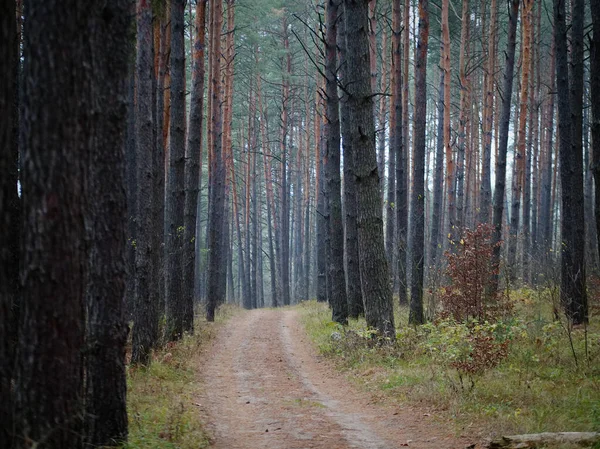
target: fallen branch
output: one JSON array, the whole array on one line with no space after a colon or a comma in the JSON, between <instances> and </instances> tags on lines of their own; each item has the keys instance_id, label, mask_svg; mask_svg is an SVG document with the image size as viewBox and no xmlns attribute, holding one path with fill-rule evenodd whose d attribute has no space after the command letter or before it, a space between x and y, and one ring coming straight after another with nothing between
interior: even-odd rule
<instances>
[{"instance_id":1,"label":"fallen branch","mask_svg":"<svg viewBox=\"0 0 600 449\"><path fill-rule=\"evenodd\" d=\"M562 432L554 433L546 432L546 433L505 436L491 442L487 447L490 449L514 449L535 448L542 444L555 443L566 443L577 444L583 446L589 446L600 441L600 433L596 432Z\"/></svg>"}]
</instances>

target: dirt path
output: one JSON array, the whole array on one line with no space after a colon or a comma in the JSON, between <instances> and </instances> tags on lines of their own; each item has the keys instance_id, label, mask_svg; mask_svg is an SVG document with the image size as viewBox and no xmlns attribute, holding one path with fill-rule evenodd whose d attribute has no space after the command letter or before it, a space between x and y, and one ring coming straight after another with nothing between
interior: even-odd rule
<instances>
[{"instance_id":1,"label":"dirt path","mask_svg":"<svg viewBox=\"0 0 600 449\"><path fill-rule=\"evenodd\" d=\"M470 441L450 437L434 422L422 412L374 403L371 395L358 391L339 373L332 369L315 352L297 318L297 312L289 309L271 310L262 309L243 313L230 320L219 333L205 359L201 372L204 391L199 401L213 439L213 447L225 449L290 449L319 448L336 449L349 448L372 449L389 449L403 447L426 448L467 448Z\"/></svg>"}]
</instances>

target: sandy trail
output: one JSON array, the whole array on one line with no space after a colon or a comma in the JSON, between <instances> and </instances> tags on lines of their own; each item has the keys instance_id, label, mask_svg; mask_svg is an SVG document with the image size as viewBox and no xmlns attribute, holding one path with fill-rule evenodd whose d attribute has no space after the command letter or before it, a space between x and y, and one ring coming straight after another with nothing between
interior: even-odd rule
<instances>
[{"instance_id":1,"label":"sandy trail","mask_svg":"<svg viewBox=\"0 0 600 449\"><path fill-rule=\"evenodd\" d=\"M270 310L262 309L245 312L233 318L222 328L207 354L200 372L204 387L199 402L213 440L212 447L226 449L290 449L319 448L336 449L349 448L372 449L389 449L402 447L425 448L466 448L471 443L466 439L457 439L450 436L421 411L374 403L372 396L356 389L339 373L334 370L317 355L297 318L297 312L289 309Z\"/></svg>"}]
</instances>

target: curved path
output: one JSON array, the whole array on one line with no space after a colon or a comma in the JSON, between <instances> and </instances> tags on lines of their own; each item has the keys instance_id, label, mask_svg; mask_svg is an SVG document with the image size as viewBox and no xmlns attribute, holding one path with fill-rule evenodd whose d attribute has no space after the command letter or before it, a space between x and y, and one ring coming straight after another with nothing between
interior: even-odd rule
<instances>
[{"instance_id":1,"label":"curved path","mask_svg":"<svg viewBox=\"0 0 600 449\"><path fill-rule=\"evenodd\" d=\"M245 312L232 318L220 331L203 361L200 373L204 387L199 401L215 448L230 449L300 449L311 448L336 449L349 448L372 449L390 449L402 447L427 448L469 448L469 440L452 438L424 413L389 405L375 404L371 395L358 391L339 373L334 370L316 353L297 318L297 312L292 309L261 309Z\"/></svg>"}]
</instances>

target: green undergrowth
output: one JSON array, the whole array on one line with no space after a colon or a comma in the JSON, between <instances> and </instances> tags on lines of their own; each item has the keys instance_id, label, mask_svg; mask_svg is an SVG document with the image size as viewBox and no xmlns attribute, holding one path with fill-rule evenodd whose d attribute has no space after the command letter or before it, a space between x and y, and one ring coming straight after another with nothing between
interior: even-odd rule
<instances>
[{"instance_id":1,"label":"green undergrowth","mask_svg":"<svg viewBox=\"0 0 600 449\"><path fill-rule=\"evenodd\" d=\"M478 428L483 436L551 431L600 431L600 320L593 316L589 326L571 329L564 320L554 321L551 292L523 290L512 293L510 299L514 306L512 317L493 323L471 321L467 323L457 323L447 317L419 327L407 326L408 309L396 309L397 338L394 344L378 344L363 319L353 320L345 328L331 321L330 312L326 304L309 301L299 306L304 324L310 336L324 355L328 356L358 384L384 398L425 408L442 420L453 423L456 434L469 433Z\"/></svg>"},{"instance_id":2,"label":"green undergrowth","mask_svg":"<svg viewBox=\"0 0 600 449\"><path fill-rule=\"evenodd\" d=\"M194 335L186 335L181 341L168 344L154 353L153 360L149 367L128 367L128 394L129 438L125 449L198 449L207 447L210 443L204 428L198 408L198 395L202 387L198 379L197 371L203 347L214 338L217 327L238 310L233 306L224 306L219 309L215 323L207 323L201 318L200 314L196 316Z\"/></svg>"}]
</instances>

